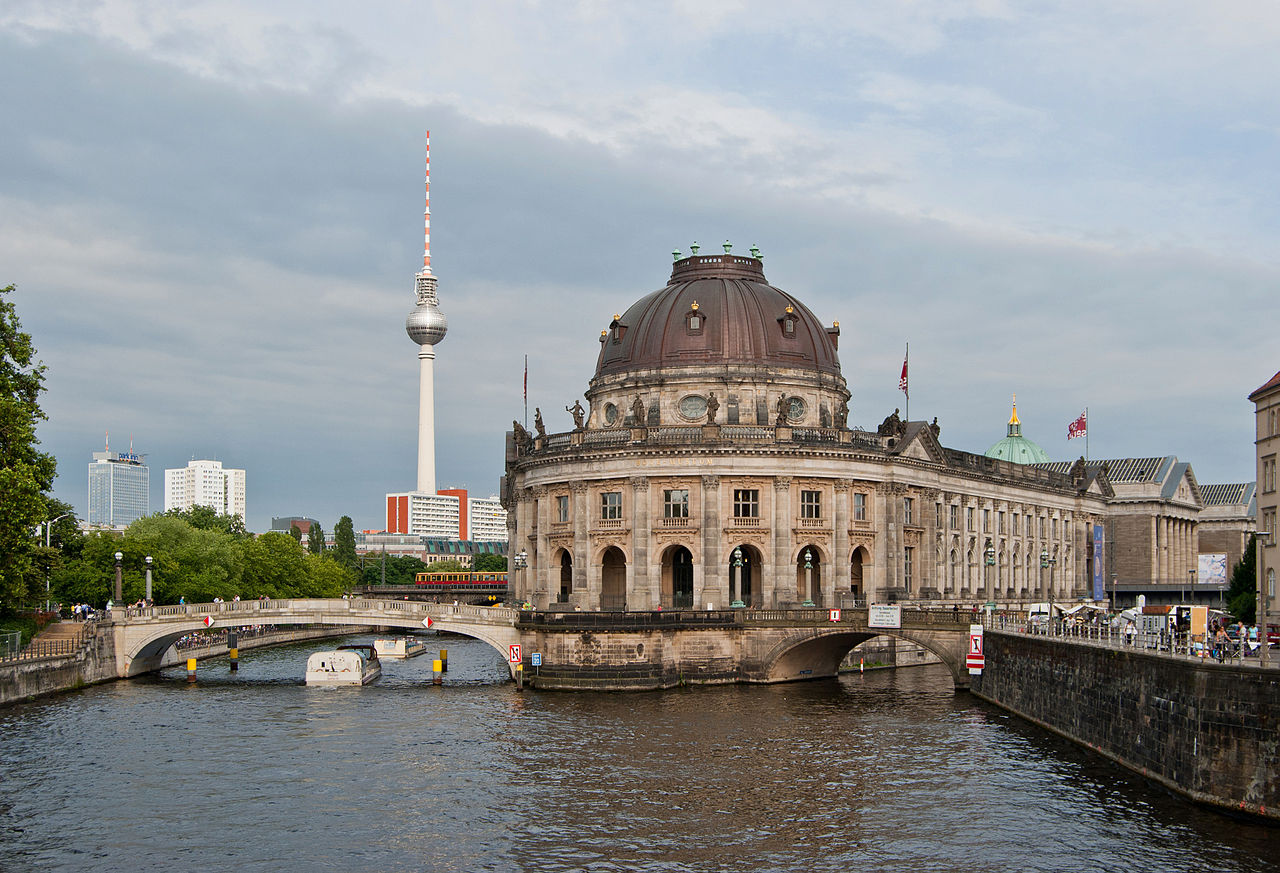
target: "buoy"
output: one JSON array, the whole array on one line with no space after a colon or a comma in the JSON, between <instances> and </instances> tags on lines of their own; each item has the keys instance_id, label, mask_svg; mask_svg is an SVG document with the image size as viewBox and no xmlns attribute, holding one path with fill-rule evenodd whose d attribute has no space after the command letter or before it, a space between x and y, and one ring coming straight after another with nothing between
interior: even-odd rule
<instances>
[{"instance_id":1,"label":"buoy","mask_svg":"<svg viewBox=\"0 0 1280 873\"><path fill-rule=\"evenodd\" d=\"M196 677L197 662L197 658L187 658L187 681L195 681Z\"/></svg>"},{"instance_id":2,"label":"buoy","mask_svg":"<svg viewBox=\"0 0 1280 873\"><path fill-rule=\"evenodd\" d=\"M443 674L442 661L439 659L433 659L433 684L438 685L442 685L442 672Z\"/></svg>"},{"instance_id":3,"label":"buoy","mask_svg":"<svg viewBox=\"0 0 1280 873\"><path fill-rule=\"evenodd\" d=\"M447 672L448 668L448 649L440 649L440 659L442 672Z\"/></svg>"}]
</instances>

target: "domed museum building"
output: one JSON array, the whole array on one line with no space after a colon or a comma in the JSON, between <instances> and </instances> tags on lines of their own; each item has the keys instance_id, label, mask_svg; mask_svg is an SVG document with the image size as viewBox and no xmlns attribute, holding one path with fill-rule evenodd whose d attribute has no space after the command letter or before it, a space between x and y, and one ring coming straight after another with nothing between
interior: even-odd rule
<instances>
[{"instance_id":1,"label":"domed museum building","mask_svg":"<svg viewBox=\"0 0 1280 873\"><path fill-rule=\"evenodd\" d=\"M572 404L573 430L548 434L539 413L534 434L515 423L508 437L503 494L511 531L512 591L539 609L620 610L829 607L888 601L980 602L1087 596L1093 574L1093 525L1101 524L1111 492L1105 470L1080 463L1064 473L943 447L937 422L901 421L896 410L874 431L849 429L851 393L839 360L839 322L826 326L795 296L768 283L759 255L698 255L676 258L667 285L640 298L601 331L598 364L585 392L586 406Z\"/></svg>"}]
</instances>

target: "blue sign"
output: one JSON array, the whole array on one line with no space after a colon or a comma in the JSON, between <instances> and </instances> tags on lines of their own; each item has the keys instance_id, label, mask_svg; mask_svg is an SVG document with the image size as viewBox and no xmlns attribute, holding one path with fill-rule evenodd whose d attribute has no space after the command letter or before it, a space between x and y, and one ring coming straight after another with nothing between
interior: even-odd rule
<instances>
[{"instance_id":1,"label":"blue sign","mask_svg":"<svg viewBox=\"0 0 1280 873\"><path fill-rule=\"evenodd\" d=\"M531 654L531 662L532 666L536 667L540 667L542 662L542 653L536 652Z\"/></svg>"},{"instance_id":2,"label":"blue sign","mask_svg":"<svg viewBox=\"0 0 1280 873\"><path fill-rule=\"evenodd\" d=\"M1093 600L1101 601L1106 599L1104 580L1104 529L1102 525L1093 525L1093 585Z\"/></svg>"}]
</instances>

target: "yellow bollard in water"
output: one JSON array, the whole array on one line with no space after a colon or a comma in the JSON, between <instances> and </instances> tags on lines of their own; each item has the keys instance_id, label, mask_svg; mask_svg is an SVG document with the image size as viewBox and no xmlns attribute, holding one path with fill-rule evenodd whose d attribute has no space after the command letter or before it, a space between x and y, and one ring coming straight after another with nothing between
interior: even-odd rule
<instances>
[{"instance_id":1,"label":"yellow bollard in water","mask_svg":"<svg viewBox=\"0 0 1280 873\"><path fill-rule=\"evenodd\" d=\"M196 677L197 659L193 658L187 658L187 677L188 681L195 681Z\"/></svg>"},{"instance_id":2,"label":"yellow bollard in water","mask_svg":"<svg viewBox=\"0 0 1280 873\"><path fill-rule=\"evenodd\" d=\"M228 633L228 652L230 664L230 672L237 672L238 668L238 636L234 631Z\"/></svg>"},{"instance_id":3,"label":"yellow bollard in water","mask_svg":"<svg viewBox=\"0 0 1280 873\"><path fill-rule=\"evenodd\" d=\"M440 660L442 667L442 672L447 672L448 668L448 649L440 649Z\"/></svg>"},{"instance_id":4,"label":"yellow bollard in water","mask_svg":"<svg viewBox=\"0 0 1280 873\"><path fill-rule=\"evenodd\" d=\"M433 659L433 684L438 685L442 685L442 675L443 671L442 667L442 663L440 659Z\"/></svg>"},{"instance_id":5,"label":"yellow bollard in water","mask_svg":"<svg viewBox=\"0 0 1280 873\"><path fill-rule=\"evenodd\" d=\"M515 675L517 687L517 690L522 690L524 677L523 667L523 663L519 663L515 665Z\"/></svg>"}]
</instances>

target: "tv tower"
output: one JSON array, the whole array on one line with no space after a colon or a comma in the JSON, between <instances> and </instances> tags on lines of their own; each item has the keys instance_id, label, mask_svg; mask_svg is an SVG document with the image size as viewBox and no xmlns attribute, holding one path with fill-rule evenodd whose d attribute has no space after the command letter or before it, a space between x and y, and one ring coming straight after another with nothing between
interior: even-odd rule
<instances>
[{"instance_id":1,"label":"tv tower","mask_svg":"<svg viewBox=\"0 0 1280 873\"><path fill-rule=\"evenodd\" d=\"M430 136L427 130L426 153L426 207L424 213L424 247L423 268L416 276L417 305L406 318L406 330L411 340L419 346L420 378L417 492L436 495L434 443L434 400L433 377L434 345L442 341L447 331L447 320L438 307L437 280L431 271L429 190L430 186Z\"/></svg>"}]
</instances>

